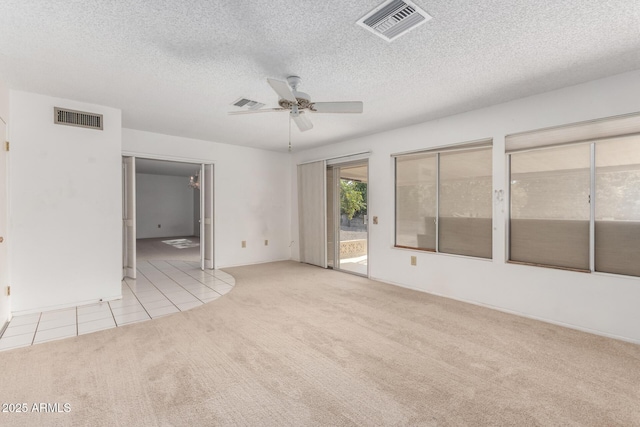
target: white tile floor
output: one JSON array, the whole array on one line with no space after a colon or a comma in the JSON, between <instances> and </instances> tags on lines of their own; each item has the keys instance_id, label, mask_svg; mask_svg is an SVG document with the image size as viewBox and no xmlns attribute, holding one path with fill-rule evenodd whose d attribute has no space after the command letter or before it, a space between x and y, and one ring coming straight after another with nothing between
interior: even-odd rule
<instances>
[{"instance_id":1,"label":"white tile floor","mask_svg":"<svg viewBox=\"0 0 640 427\"><path fill-rule=\"evenodd\" d=\"M6 330L0 338L0 351L84 334L137 322L144 321L193 308L214 300L228 292L235 284L235 279L230 275L219 270L200 271L199 262L149 260L138 263L138 276L137 280L125 279L122 283L122 299L114 301L13 317Z\"/></svg>"}]
</instances>

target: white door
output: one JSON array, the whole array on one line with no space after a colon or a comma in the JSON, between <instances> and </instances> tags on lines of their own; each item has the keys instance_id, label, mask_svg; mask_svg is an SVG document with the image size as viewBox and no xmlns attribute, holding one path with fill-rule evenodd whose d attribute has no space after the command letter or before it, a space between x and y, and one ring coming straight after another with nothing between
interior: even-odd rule
<instances>
[{"instance_id":1,"label":"white door","mask_svg":"<svg viewBox=\"0 0 640 427\"><path fill-rule=\"evenodd\" d=\"M8 202L7 185L8 165L7 160L8 156L5 150L6 132L6 124L2 117L0 117L0 141L3 145L0 148L0 330L9 319L10 313L10 309L8 291L8 273L7 269L8 265L7 232L7 212Z\"/></svg>"},{"instance_id":2,"label":"white door","mask_svg":"<svg viewBox=\"0 0 640 427\"><path fill-rule=\"evenodd\" d=\"M200 175L200 219L201 270L214 268L214 223L213 219L214 205L214 177L212 164L202 164Z\"/></svg>"},{"instance_id":3,"label":"white door","mask_svg":"<svg viewBox=\"0 0 640 427\"><path fill-rule=\"evenodd\" d=\"M136 198L135 167L135 157L123 157L123 276L136 279L136 208L135 204Z\"/></svg>"}]
</instances>

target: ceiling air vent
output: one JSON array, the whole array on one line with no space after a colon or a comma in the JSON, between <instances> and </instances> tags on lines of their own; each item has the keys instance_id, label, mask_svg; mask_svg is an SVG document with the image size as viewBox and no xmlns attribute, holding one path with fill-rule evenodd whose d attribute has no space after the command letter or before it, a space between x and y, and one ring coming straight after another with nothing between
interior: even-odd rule
<instances>
[{"instance_id":1,"label":"ceiling air vent","mask_svg":"<svg viewBox=\"0 0 640 427\"><path fill-rule=\"evenodd\" d=\"M76 111L67 109L63 109L58 107L54 107L54 123L57 124L73 126L94 129L99 130L103 130L103 115L85 112Z\"/></svg>"},{"instance_id":2,"label":"ceiling air vent","mask_svg":"<svg viewBox=\"0 0 640 427\"><path fill-rule=\"evenodd\" d=\"M380 37L390 42L433 18L409 0L387 0L357 21L357 24Z\"/></svg>"},{"instance_id":3,"label":"ceiling air vent","mask_svg":"<svg viewBox=\"0 0 640 427\"><path fill-rule=\"evenodd\" d=\"M250 110L257 110L265 106L265 104L259 102L244 98L239 98L239 99L233 102L232 105L238 107Z\"/></svg>"}]
</instances>

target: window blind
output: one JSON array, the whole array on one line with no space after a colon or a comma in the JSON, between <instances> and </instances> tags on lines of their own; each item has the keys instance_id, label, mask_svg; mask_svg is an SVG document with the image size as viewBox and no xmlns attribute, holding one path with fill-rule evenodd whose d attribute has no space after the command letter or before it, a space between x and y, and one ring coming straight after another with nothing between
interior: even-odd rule
<instances>
[{"instance_id":1,"label":"window blind","mask_svg":"<svg viewBox=\"0 0 640 427\"><path fill-rule=\"evenodd\" d=\"M640 276L640 135L599 142L595 145L595 186L596 190L595 205L595 271Z\"/></svg>"},{"instance_id":2,"label":"window blind","mask_svg":"<svg viewBox=\"0 0 640 427\"><path fill-rule=\"evenodd\" d=\"M440 189L438 218L439 234L439 252L487 258L492 258L492 149L482 149L480 150L446 152L440 154Z\"/></svg>"},{"instance_id":3,"label":"window blind","mask_svg":"<svg viewBox=\"0 0 640 427\"><path fill-rule=\"evenodd\" d=\"M557 145L572 144L582 142L592 142L598 140L628 135L640 134L640 113L617 116L560 126L507 135L505 139L505 148L507 153Z\"/></svg>"},{"instance_id":4,"label":"window blind","mask_svg":"<svg viewBox=\"0 0 640 427\"><path fill-rule=\"evenodd\" d=\"M458 151L466 151L474 149L490 148L493 144L493 139L481 139L479 140L457 144L445 145L427 149L422 149L403 152L395 153L391 154L391 157L400 157L409 155L418 156L422 154L426 155L440 153Z\"/></svg>"},{"instance_id":5,"label":"window blind","mask_svg":"<svg viewBox=\"0 0 640 427\"><path fill-rule=\"evenodd\" d=\"M588 145L579 144L574 146L557 147L511 154L510 163L511 175L510 194L510 260L534 264L584 270L589 270L590 182L590 149Z\"/></svg>"}]
</instances>

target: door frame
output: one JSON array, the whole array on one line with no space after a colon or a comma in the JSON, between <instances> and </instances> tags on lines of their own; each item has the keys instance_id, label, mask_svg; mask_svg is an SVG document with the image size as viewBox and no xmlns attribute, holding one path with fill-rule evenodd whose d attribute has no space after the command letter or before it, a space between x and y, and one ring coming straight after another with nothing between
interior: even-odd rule
<instances>
[{"instance_id":1,"label":"door frame","mask_svg":"<svg viewBox=\"0 0 640 427\"><path fill-rule=\"evenodd\" d=\"M203 239L205 244L200 245L200 250L201 258L200 260L201 270L210 269L214 269L214 261L215 257L214 244L215 235L214 228L214 176L215 166L211 163L202 163L200 166L200 211L200 242L202 243Z\"/></svg>"},{"instance_id":2,"label":"door frame","mask_svg":"<svg viewBox=\"0 0 640 427\"><path fill-rule=\"evenodd\" d=\"M2 189L4 196L3 200L0 200L0 208L4 211L2 215L3 222L0 226L0 235L2 238L0 255L2 258L2 268L0 272L0 335L2 335L12 316L11 303L11 298L8 293L9 279L9 243L8 239L9 217L9 153L5 147L5 141L8 141L9 125L1 115L0 122L4 127L4 132L0 132L1 151L0 160L3 164L0 169L4 175L2 181L4 185Z\"/></svg>"},{"instance_id":3,"label":"door frame","mask_svg":"<svg viewBox=\"0 0 640 427\"><path fill-rule=\"evenodd\" d=\"M123 242L122 246L123 252L122 256L123 264L122 276L136 280L137 275L136 230L136 157L132 156L122 156L122 205L123 223L122 236Z\"/></svg>"},{"instance_id":4,"label":"door frame","mask_svg":"<svg viewBox=\"0 0 640 427\"><path fill-rule=\"evenodd\" d=\"M156 160L185 163L191 163L195 166L199 166L204 173L205 166L210 165L212 169L210 180L210 185L204 187L210 187L210 190L206 190L210 196L211 201L210 205L212 217L211 221L212 225L211 253L213 259L205 264L204 251L201 244L200 259L200 265L212 269L216 269L215 246L215 221L217 216L215 209L215 179L216 163L213 159L197 158L191 158L176 156L159 155L141 152L129 151L121 151L121 158L130 157L143 159ZM205 200L201 190L201 204L200 202L201 215L200 219L201 225L201 234L204 223L204 219L202 213L204 207L202 201ZM120 199L124 201L124 186L122 186L123 192ZM204 174L201 173L202 179L204 179Z\"/></svg>"}]
</instances>

